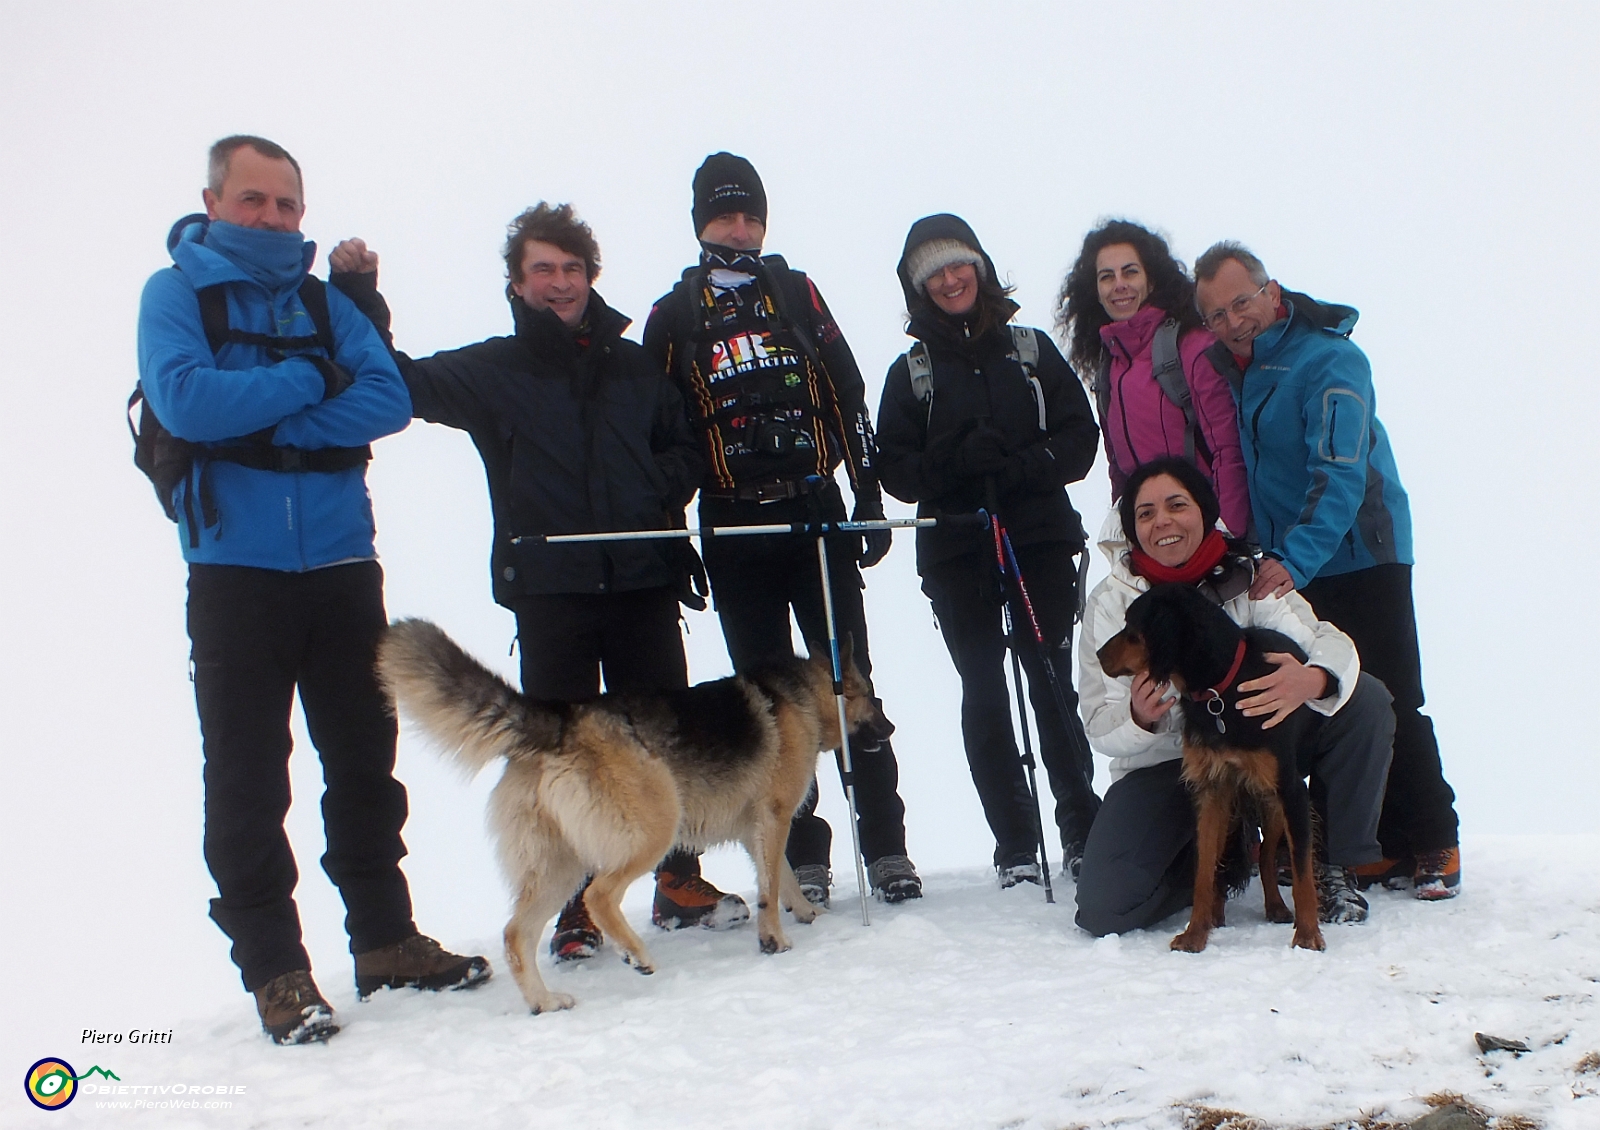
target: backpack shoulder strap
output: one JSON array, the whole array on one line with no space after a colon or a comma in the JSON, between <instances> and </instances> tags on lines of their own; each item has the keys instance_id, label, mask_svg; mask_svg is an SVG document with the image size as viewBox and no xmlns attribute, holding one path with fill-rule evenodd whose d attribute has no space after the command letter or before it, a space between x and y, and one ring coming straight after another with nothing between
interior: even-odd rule
<instances>
[{"instance_id":1,"label":"backpack shoulder strap","mask_svg":"<svg viewBox=\"0 0 1600 1130\"><path fill-rule=\"evenodd\" d=\"M1047 432L1047 411L1042 386L1036 375L1039 355L1039 348L1035 329L1025 326L1013 325L1009 327L1013 344L1012 357L1018 361L1029 384L1036 403L1038 429L1042 433Z\"/></svg>"},{"instance_id":2,"label":"backpack shoulder strap","mask_svg":"<svg viewBox=\"0 0 1600 1130\"><path fill-rule=\"evenodd\" d=\"M1194 464L1198 435L1197 420L1189 388L1183 370L1178 345L1179 328L1176 320L1168 318L1157 328L1152 344L1152 365L1153 375L1168 400L1181 409L1185 418L1185 459Z\"/></svg>"},{"instance_id":3,"label":"backpack shoulder strap","mask_svg":"<svg viewBox=\"0 0 1600 1130\"><path fill-rule=\"evenodd\" d=\"M221 283L196 289L202 324L209 347L214 355L228 342L230 335L230 326L225 289Z\"/></svg>"},{"instance_id":4,"label":"backpack shoulder strap","mask_svg":"<svg viewBox=\"0 0 1600 1130\"><path fill-rule=\"evenodd\" d=\"M931 414L934 392L932 363L926 343L921 340L916 340L905 354L913 393L917 400L925 406L927 417L931 419Z\"/></svg>"},{"instance_id":5,"label":"backpack shoulder strap","mask_svg":"<svg viewBox=\"0 0 1600 1130\"><path fill-rule=\"evenodd\" d=\"M308 274L299 288L298 293L301 301L316 329L317 342L331 360L335 356L336 344L332 330L326 284L318 277Z\"/></svg>"},{"instance_id":6,"label":"backpack shoulder strap","mask_svg":"<svg viewBox=\"0 0 1600 1130\"><path fill-rule=\"evenodd\" d=\"M1039 354L1039 349L1035 330L1031 326L1011 325L1010 330L1013 342L1013 349L1017 359L1031 378L1037 370Z\"/></svg>"},{"instance_id":7,"label":"backpack shoulder strap","mask_svg":"<svg viewBox=\"0 0 1600 1130\"><path fill-rule=\"evenodd\" d=\"M1102 429L1109 427L1109 415L1111 396L1109 384L1110 364L1109 353L1102 352L1091 387L1095 398L1099 421Z\"/></svg>"}]
</instances>

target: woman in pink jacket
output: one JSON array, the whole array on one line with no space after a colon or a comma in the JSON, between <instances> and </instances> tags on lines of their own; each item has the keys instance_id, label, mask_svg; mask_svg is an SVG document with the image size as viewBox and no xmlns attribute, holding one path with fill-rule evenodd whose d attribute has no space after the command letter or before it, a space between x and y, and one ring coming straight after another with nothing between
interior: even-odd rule
<instances>
[{"instance_id":1,"label":"woman in pink jacket","mask_svg":"<svg viewBox=\"0 0 1600 1130\"><path fill-rule=\"evenodd\" d=\"M1110 470L1113 502L1120 498L1129 473L1144 463L1165 456L1188 457L1212 484L1220 501L1222 521L1232 535L1246 537L1251 507L1239 439L1234 395L1203 354L1215 339L1202 327L1194 299L1194 285L1162 237L1128 220L1111 220L1087 234L1080 255L1067 276L1059 298L1057 323L1068 336L1069 356L1080 375L1093 379ZM1187 410L1164 391L1154 372L1158 333L1168 320L1175 323L1176 357L1190 405Z\"/></svg>"}]
</instances>

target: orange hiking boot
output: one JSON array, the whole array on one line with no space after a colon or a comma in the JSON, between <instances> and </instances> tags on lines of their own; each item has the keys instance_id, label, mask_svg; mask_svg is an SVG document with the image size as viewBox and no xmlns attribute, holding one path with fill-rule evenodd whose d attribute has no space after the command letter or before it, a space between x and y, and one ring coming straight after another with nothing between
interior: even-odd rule
<instances>
[{"instance_id":1,"label":"orange hiking boot","mask_svg":"<svg viewBox=\"0 0 1600 1130\"><path fill-rule=\"evenodd\" d=\"M1413 880L1415 897L1420 900L1435 901L1453 898L1459 894L1461 878L1461 866L1459 846L1452 846L1434 851L1418 853Z\"/></svg>"},{"instance_id":2,"label":"orange hiking boot","mask_svg":"<svg viewBox=\"0 0 1600 1130\"><path fill-rule=\"evenodd\" d=\"M1387 889L1400 889L1411 877L1415 867L1410 860L1385 858L1374 862L1356 865L1351 869L1354 873L1359 889L1364 890L1380 884Z\"/></svg>"},{"instance_id":3,"label":"orange hiking boot","mask_svg":"<svg viewBox=\"0 0 1600 1130\"><path fill-rule=\"evenodd\" d=\"M677 929L696 926L719 930L732 928L748 920L750 916L748 906L741 897L723 892L699 875L680 875L663 869L656 873L657 882L652 913L652 923L663 929Z\"/></svg>"}]
</instances>

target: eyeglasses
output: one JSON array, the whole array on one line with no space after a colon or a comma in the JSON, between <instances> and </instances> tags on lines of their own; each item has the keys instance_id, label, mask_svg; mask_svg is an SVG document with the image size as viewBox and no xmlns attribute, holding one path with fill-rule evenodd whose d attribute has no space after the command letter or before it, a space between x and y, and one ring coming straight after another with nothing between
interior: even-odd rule
<instances>
[{"instance_id":1,"label":"eyeglasses","mask_svg":"<svg viewBox=\"0 0 1600 1130\"><path fill-rule=\"evenodd\" d=\"M1248 309L1251 302L1261 295L1270 284L1270 280L1250 295L1236 298L1226 308L1216 310L1202 317L1203 324L1214 333L1226 328L1227 323L1227 315L1231 313L1235 317L1242 317Z\"/></svg>"}]
</instances>

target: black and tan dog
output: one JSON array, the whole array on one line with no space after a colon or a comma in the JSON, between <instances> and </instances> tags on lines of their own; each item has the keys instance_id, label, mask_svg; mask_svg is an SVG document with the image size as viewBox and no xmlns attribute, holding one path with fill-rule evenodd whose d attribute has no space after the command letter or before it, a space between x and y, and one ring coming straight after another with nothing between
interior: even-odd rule
<instances>
[{"instance_id":1,"label":"black and tan dog","mask_svg":"<svg viewBox=\"0 0 1600 1130\"><path fill-rule=\"evenodd\" d=\"M536 968L535 948L546 923L590 875L585 904L602 933L622 947L625 960L645 974L653 971L653 959L621 913L620 902L630 883L652 870L675 844L696 849L731 840L745 845L758 875L758 932L761 951L773 954L791 948L780 924L779 901L801 922L811 922L819 911L804 897L784 854L791 819L807 793L820 751L840 745L838 712L827 648L812 647L813 655L657 696L612 694L575 706L527 699L459 648L439 627L422 620L401 620L392 625L379 649L379 677L402 711L461 764L476 772L500 757L508 764L490 799L490 819L500 860L515 893L515 908L504 933L508 964L534 1013L572 1007L573 997L550 991ZM852 661L847 640L843 654L845 713L851 732L882 739L892 728Z\"/></svg>"},{"instance_id":2,"label":"black and tan dog","mask_svg":"<svg viewBox=\"0 0 1600 1130\"><path fill-rule=\"evenodd\" d=\"M1224 925L1224 894L1217 889L1217 870L1237 801L1245 793L1257 804L1263 832L1261 855L1266 918L1273 922L1294 922L1293 946L1318 950L1326 948L1318 922L1318 903L1311 865L1311 816L1308 792L1299 772L1296 755L1308 709L1303 705L1270 730L1238 711L1238 684L1272 673L1276 667L1264 658L1265 652L1286 652L1304 662L1305 652L1278 631L1240 628L1225 611L1190 585L1156 585L1128 606L1125 627L1096 652L1105 673L1129 677L1144 670L1157 682L1169 682L1177 690L1183 715L1183 776L1195 794L1198 818L1194 903L1188 928L1172 940L1172 949L1197 953L1205 948L1210 929ZM1271 872L1280 840L1288 835L1294 909L1291 917Z\"/></svg>"}]
</instances>

